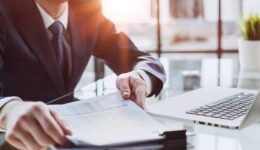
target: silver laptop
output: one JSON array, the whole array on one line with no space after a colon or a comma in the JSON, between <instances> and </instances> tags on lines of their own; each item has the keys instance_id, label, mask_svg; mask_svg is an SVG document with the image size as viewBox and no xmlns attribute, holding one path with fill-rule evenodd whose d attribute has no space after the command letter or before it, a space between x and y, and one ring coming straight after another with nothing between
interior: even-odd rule
<instances>
[{"instance_id":1,"label":"silver laptop","mask_svg":"<svg viewBox=\"0 0 260 150\"><path fill-rule=\"evenodd\" d=\"M224 128L231 129L242 129L256 122L260 121L260 97L258 91L250 90L237 89L217 87L218 88L210 88L200 89L193 91L174 97L170 98L148 106L147 110L150 114L155 116L178 120L190 122L205 125Z\"/></svg>"}]
</instances>

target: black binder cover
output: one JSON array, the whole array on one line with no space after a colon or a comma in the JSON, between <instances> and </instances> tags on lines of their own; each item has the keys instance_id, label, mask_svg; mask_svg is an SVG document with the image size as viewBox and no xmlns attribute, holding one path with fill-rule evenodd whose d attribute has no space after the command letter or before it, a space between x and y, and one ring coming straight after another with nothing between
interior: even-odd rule
<instances>
[{"instance_id":1,"label":"black binder cover","mask_svg":"<svg viewBox=\"0 0 260 150\"><path fill-rule=\"evenodd\" d=\"M115 145L107 146L94 146L84 145L80 146L76 145L72 145L71 147L65 148L56 148L56 150L102 150L128 150L130 149L139 150L186 150L187 145L186 136L186 130L181 130L179 131L169 131L165 132L160 136L164 136L164 138L159 140L150 141L142 142L138 142L130 144Z\"/></svg>"}]
</instances>

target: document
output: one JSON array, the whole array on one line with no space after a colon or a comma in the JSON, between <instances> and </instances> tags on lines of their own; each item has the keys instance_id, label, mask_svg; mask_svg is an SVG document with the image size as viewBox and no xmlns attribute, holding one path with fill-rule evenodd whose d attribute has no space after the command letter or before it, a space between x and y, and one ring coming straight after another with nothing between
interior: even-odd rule
<instances>
[{"instance_id":1,"label":"document","mask_svg":"<svg viewBox=\"0 0 260 150\"><path fill-rule=\"evenodd\" d=\"M140 108L133 102L129 100L123 100L118 92L113 94L107 95L87 100L84 100L67 104L61 105L50 105L49 107L57 112L62 115L72 131L73 135L66 137L75 144L78 145L102 146L124 144L154 140L162 139L163 137L159 135L164 132L165 128L157 122L144 111Z\"/></svg>"}]
</instances>

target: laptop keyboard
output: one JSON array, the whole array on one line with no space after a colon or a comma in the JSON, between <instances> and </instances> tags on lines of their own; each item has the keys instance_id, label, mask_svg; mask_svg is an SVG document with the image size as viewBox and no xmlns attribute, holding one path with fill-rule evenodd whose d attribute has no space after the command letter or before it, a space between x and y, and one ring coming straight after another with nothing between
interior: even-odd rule
<instances>
[{"instance_id":1,"label":"laptop keyboard","mask_svg":"<svg viewBox=\"0 0 260 150\"><path fill-rule=\"evenodd\" d=\"M255 95L254 94L240 93L235 95L234 95L219 101L200 107L187 112L185 113L189 114L209 117L222 119L229 120L233 120L238 118L246 114L248 110L254 101L255 97Z\"/></svg>"}]
</instances>

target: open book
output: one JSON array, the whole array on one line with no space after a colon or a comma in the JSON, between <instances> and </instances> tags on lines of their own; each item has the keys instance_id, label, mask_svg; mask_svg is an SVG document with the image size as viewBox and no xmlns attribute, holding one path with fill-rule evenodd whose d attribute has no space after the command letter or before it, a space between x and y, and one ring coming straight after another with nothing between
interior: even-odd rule
<instances>
[{"instance_id":1,"label":"open book","mask_svg":"<svg viewBox=\"0 0 260 150\"><path fill-rule=\"evenodd\" d=\"M160 134L165 131L165 128L157 122L144 111L140 108L133 102L129 100L127 101L122 99L119 93L114 93L116 94L112 94L87 100L84 100L67 104L61 105L50 105L51 108L56 111L63 116L73 133L73 135L67 137L70 141L76 145L87 146L102 146L127 144L139 142L158 140L164 138Z\"/></svg>"}]
</instances>

